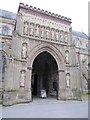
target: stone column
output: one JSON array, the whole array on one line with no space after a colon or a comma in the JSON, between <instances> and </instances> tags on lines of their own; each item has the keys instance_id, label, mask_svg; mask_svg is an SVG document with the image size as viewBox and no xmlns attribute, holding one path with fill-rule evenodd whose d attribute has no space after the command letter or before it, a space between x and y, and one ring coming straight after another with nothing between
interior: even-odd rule
<instances>
[{"instance_id":1,"label":"stone column","mask_svg":"<svg viewBox=\"0 0 90 120\"><path fill-rule=\"evenodd\" d=\"M58 100L63 99L61 100L66 100L66 90L65 77L65 71L63 70L59 70L58 72L59 76L58 85Z\"/></svg>"},{"instance_id":2,"label":"stone column","mask_svg":"<svg viewBox=\"0 0 90 120\"><path fill-rule=\"evenodd\" d=\"M29 93L27 94L30 101L32 101L32 88L31 84L32 74L32 68L31 67L27 67L27 73L26 77L25 90Z\"/></svg>"},{"instance_id":3,"label":"stone column","mask_svg":"<svg viewBox=\"0 0 90 120\"><path fill-rule=\"evenodd\" d=\"M18 34L23 35L23 18L22 20L23 16L22 13L18 13L17 16L17 20L16 29L17 33L20 33Z\"/></svg>"}]
</instances>

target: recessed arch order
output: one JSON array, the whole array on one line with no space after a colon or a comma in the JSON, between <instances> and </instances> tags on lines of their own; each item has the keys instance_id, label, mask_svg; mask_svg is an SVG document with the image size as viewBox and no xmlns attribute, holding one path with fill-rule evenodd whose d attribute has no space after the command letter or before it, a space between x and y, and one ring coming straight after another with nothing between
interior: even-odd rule
<instances>
[{"instance_id":1,"label":"recessed arch order","mask_svg":"<svg viewBox=\"0 0 90 120\"><path fill-rule=\"evenodd\" d=\"M29 53L27 67L33 68L32 67L33 63L36 57L41 53L46 51L47 52L51 54L56 61L58 68L58 70L63 70L64 68L64 58L62 54L55 46L48 44L39 44L39 45L33 48Z\"/></svg>"}]
</instances>

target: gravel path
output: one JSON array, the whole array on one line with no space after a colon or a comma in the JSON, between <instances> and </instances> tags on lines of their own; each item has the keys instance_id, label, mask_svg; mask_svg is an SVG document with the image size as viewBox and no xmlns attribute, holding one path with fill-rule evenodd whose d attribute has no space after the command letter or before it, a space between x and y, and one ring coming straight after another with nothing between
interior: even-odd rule
<instances>
[{"instance_id":1,"label":"gravel path","mask_svg":"<svg viewBox=\"0 0 90 120\"><path fill-rule=\"evenodd\" d=\"M33 102L26 104L20 104L9 107L4 107L2 110L3 115L2 113L3 118L88 118L88 102L86 101L59 101L52 99L37 99L33 100Z\"/></svg>"}]
</instances>

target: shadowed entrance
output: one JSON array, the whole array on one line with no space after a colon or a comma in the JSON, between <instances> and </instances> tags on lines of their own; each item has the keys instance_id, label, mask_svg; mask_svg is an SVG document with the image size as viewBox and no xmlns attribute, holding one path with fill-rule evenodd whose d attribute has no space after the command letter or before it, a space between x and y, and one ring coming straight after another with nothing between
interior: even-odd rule
<instances>
[{"instance_id":1,"label":"shadowed entrance","mask_svg":"<svg viewBox=\"0 0 90 120\"><path fill-rule=\"evenodd\" d=\"M54 95L57 99L57 95L58 87L57 85L59 77L58 79L58 67L56 61L52 55L50 53L46 52L43 52L39 54L35 59L33 63L32 78L32 84L31 82L32 86L32 95L35 96L40 97L40 93L42 89L46 90L47 97L53 96L54 98Z\"/></svg>"}]
</instances>

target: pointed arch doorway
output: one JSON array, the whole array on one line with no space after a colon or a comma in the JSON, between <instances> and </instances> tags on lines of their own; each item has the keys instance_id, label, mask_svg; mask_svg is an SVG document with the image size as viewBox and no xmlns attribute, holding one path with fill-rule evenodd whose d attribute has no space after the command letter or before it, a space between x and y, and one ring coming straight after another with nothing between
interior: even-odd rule
<instances>
[{"instance_id":1,"label":"pointed arch doorway","mask_svg":"<svg viewBox=\"0 0 90 120\"><path fill-rule=\"evenodd\" d=\"M42 95L40 94L42 89L44 89L46 91L47 97L51 97L58 98L58 79L59 81L58 68L57 63L55 59L49 52L45 51L41 53L37 56L36 57L34 60L32 67L33 68L32 71L31 88L32 86L32 95L33 97L37 96L35 97L39 97Z\"/></svg>"}]
</instances>

